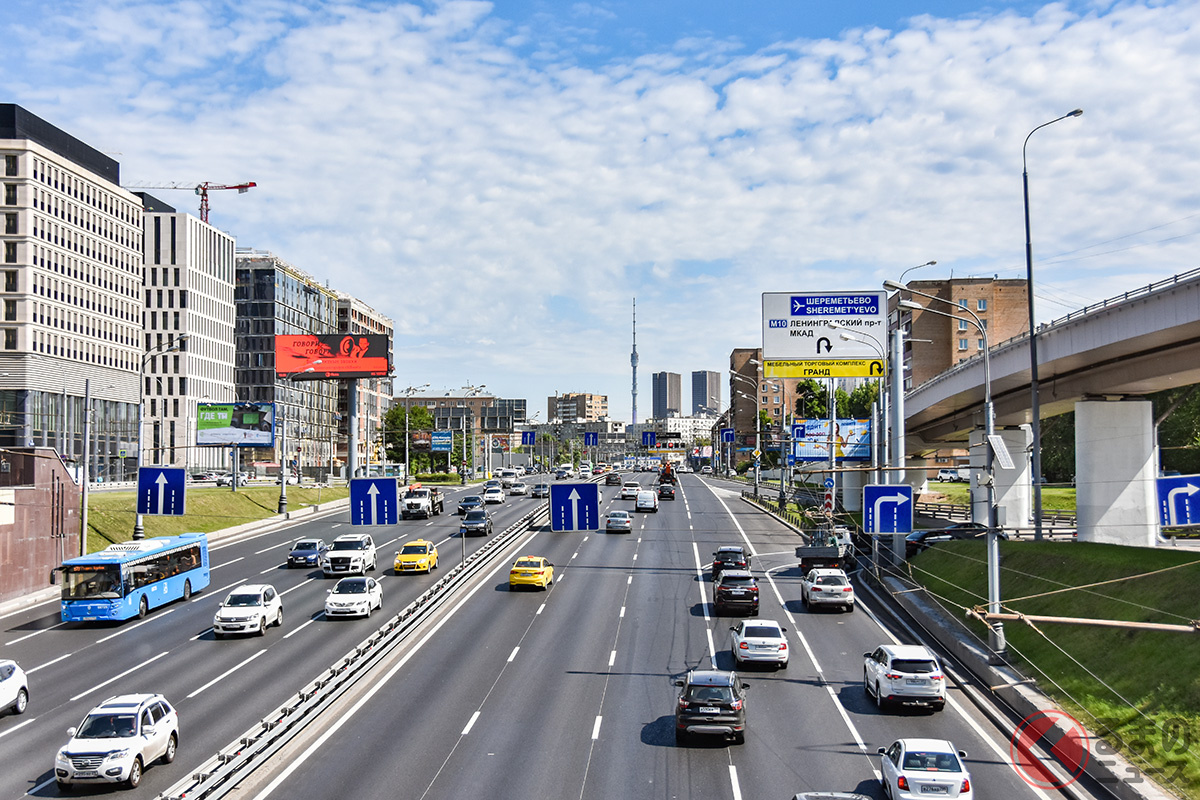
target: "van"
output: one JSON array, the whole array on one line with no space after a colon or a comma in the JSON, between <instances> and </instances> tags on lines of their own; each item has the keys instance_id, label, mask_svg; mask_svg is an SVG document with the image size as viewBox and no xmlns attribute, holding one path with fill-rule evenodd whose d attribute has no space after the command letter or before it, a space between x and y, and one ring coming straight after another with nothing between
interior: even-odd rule
<instances>
[{"instance_id":1,"label":"van","mask_svg":"<svg viewBox=\"0 0 1200 800\"><path fill-rule=\"evenodd\" d=\"M519 477L517 471L514 469L505 468L500 470L497 474L503 488L510 488L517 479Z\"/></svg>"}]
</instances>

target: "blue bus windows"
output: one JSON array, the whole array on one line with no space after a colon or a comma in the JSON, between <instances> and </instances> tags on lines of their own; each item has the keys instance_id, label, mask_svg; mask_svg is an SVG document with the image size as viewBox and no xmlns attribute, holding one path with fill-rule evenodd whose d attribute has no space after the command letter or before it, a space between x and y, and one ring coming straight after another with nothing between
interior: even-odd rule
<instances>
[{"instance_id":1,"label":"blue bus windows","mask_svg":"<svg viewBox=\"0 0 1200 800\"><path fill-rule=\"evenodd\" d=\"M118 599L122 596L119 572L115 565L88 565L84 566L64 566L64 582L62 596L64 600L79 599Z\"/></svg>"}]
</instances>

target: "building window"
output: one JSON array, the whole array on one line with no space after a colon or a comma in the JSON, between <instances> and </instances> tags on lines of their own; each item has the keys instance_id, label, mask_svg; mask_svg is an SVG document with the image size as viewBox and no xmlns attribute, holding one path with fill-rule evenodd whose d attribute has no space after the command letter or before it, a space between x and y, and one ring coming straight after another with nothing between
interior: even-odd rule
<instances>
[{"instance_id":1,"label":"building window","mask_svg":"<svg viewBox=\"0 0 1200 800\"><path fill-rule=\"evenodd\" d=\"M958 348L960 351L964 351L968 349L968 340L965 338L960 338L958 344Z\"/></svg>"},{"instance_id":2,"label":"building window","mask_svg":"<svg viewBox=\"0 0 1200 800\"><path fill-rule=\"evenodd\" d=\"M17 329L5 329L4 334L4 349L9 350L13 350L17 349Z\"/></svg>"},{"instance_id":3,"label":"building window","mask_svg":"<svg viewBox=\"0 0 1200 800\"><path fill-rule=\"evenodd\" d=\"M17 242L6 242L4 249L4 262L10 264L16 263L17 259Z\"/></svg>"},{"instance_id":4,"label":"building window","mask_svg":"<svg viewBox=\"0 0 1200 800\"><path fill-rule=\"evenodd\" d=\"M5 155L5 175L11 177L17 176L18 160L16 155Z\"/></svg>"},{"instance_id":5,"label":"building window","mask_svg":"<svg viewBox=\"0 0 1200 800\"><path fill-rule=\"evenodd\" d=\"M977 300L977 311L983 312L987 310L987 300L982 298Z\"/></svg>"},{"instance_id":6,"label":"building window","mask_svg":"<svg viewBox=\"0 0 1200 800\"><path fill-rule=\"evenodd\" d=\"M7 213L5 216L5 234L18 234L18 218L16 213Z\"/></svg>"},{"instance_id":7,"label":"building window","mask_svg":"<svg viewBox=\"0 0 1200 800\"><path fill-rule=\"evenodd\" d=\"M982 352L985 348L985 340L981 338L977 340L977 349Z\"/></svg>"},{"instance_id":8,"label":"building window","mask_svg":"<svg viewBox=\"0 0 1200 800\"><path fill-rule=\"evenodd\" d=\"M959 307L964 309L968 308L968 300L965 298L961 298L958 302Z\"/></svg>"},{"instance_id":9,"label":"building window","mask_svg":"<svg viewBox=\"0 0 1200 800\"><path fill-rule=\"evenodd\" d=\"M5 283L4 290L10 292L14 292L18 290L18 273L15 271L6 271L4 274L4 279Z\"/></svg>"},{"instance_id":10,"label":"building window","mask_svg":"<svg viewBox=\"0 0 1200 800\"><path fill-rule=\"evenodd\" d=\"M4 300L4 317L6 321L16 321L17 317L17 304L16 300L10 300Z\"/></svg>"},{"instance_id":11,"label":"building window","mask_svg":"<svg viewBox=\"0 0 1200 800\"><path fill-rule=\"evenodd\" d=\"M14 183L6 183L4 186L4 205L9 206L15 206L17 203L17 185Z\"/></svg>"},{"instance_id":12,"label":"building window","mask_svg":"<svg viewBox=\"0 0 1200 800\"><path fill-rule=\"evenodd\" d=\"M958 319L958 330L963 331L967 330L968 321L964 319Z\"/></svg>"}]
</instances>

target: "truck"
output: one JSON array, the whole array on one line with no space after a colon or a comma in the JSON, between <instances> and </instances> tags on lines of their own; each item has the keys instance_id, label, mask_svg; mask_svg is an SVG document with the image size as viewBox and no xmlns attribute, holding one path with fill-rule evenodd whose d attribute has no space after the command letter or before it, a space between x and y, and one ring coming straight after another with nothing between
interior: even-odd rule
<instances>
[{"instance_id":1,"label":"truck","mask_svg":"<svg viewBox=\"0 0 1200 800\"><path fill-rule=\"evenodd\" d=\"M407 520L416 517L427 519L443 512L444 508L444 495L436 486L424 486L419 483L408 486L403 496L400 507L402 518Z\"/></svg>"},{"instance_id":2,"label":"truck","mask_svg":"<svg viewBox=\"0 0 1200 800\"><path fill-rule=\"evenodd\" d=\"M799 560L799 568L802 575L807 575L810 570L819 568L824 569L840 569L848 571L853 568L854 556L849 531L843 528L831 531L825 530L812 531L809 535L809 544L795 547L795 554Z\"/></svg>"},{"instance_id":3,"label":"truck","mask_svg":"<svg viewBox=\"0 0 1200 800\"><path fill-rule=\"evenodd\" d=\"M676 484L677 480L676 477L675 470L670 462L664 462L664 463L659 476L659 483L664 484Z\"/></svg>"}]
</instances>

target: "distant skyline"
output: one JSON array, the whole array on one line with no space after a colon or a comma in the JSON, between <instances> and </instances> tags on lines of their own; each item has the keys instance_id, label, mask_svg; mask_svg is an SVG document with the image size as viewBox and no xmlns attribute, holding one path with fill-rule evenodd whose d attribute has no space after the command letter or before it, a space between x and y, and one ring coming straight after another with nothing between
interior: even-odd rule
<instances>
[{"instance_id":1,"label":"distant skyline","mask_svg":"<svg viewBox=\"0 0 1200 800\"><path fill-rule=\"evenodd\" d=\"M485 384L494 395L537 403L558 391L605 394L613 419L630 419L630 299L638 297L639 417L647 417L651 372L727 367L730 350L761 345L760 300L763 291L872 291L916 264L939 262L909 277L1025 276L1021 146L1032 129L1077 107L1085 113L1037 132L1027 145L1036 296L1041 321L1198 266L1200 164L1200 4L1193 2L923 2L800 5L793 0L552 3L548 0L252 3L121 0L9 0L0 6L2 96L120 161L123 183L258 183L249 193L217 192L210 221L246 247L266 250L394 319L396 387L430 383L432 392ZM188 192L152 191L170 205L197 214L197 198Z\"/></svg>"}]
</instances>

